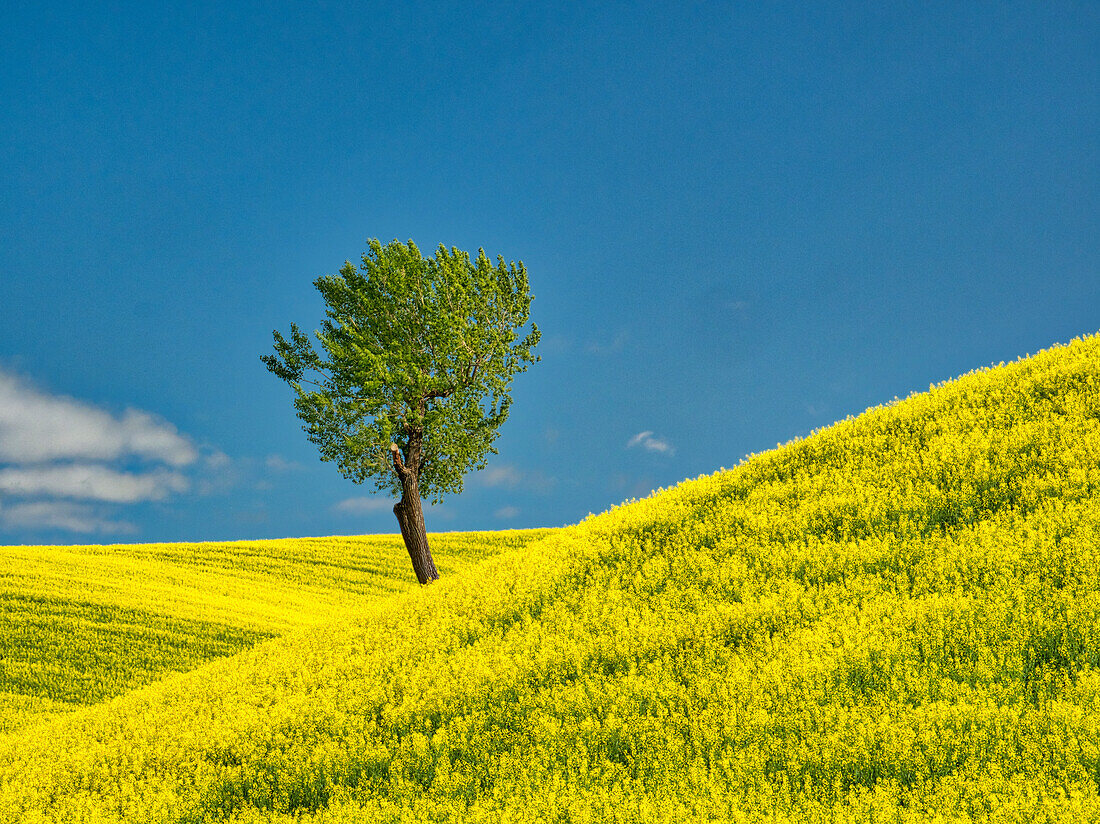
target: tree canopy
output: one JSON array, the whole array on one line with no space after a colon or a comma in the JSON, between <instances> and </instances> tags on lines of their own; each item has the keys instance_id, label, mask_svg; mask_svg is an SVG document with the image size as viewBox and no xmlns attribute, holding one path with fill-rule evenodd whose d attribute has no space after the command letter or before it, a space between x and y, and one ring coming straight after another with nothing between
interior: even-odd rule
<instances>
[{"instance_id":1,"label":"tree canopy","mask_svg":"<svg viewBox=\"0 0 1100 824\"><path fill-rule=\"evenodd\" d=\"M371 241L359 267L347 260L337 275L322 276L314 282L326 305L326 316L315 336L321 349L294 323L288 339L274 331L274 354L262 357L269 370L289 383L296 393L294 405L310 441L318 447L322 460L335 461L343 476L358 483L373 478L377 488L400 495L408 491L402 472L413 472L421 494L435 501L462 490L465 473L483 466L509 410L512 377L540 359L532 353L541 335L534 323L521 339L532 299L524 263L491 262L481 248L473 261L466 252L440 244L433 258L424 258L414 243Z\"/></svg>"}]
</instances>

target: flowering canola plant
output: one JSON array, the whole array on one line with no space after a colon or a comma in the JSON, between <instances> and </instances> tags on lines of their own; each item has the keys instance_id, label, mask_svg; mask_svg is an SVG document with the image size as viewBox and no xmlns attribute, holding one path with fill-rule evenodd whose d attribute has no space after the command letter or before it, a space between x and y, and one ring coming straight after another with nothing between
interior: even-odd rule
<instances>
[{"instance_id":1,"label":"flowering canola plant","mask_svg":"<svg viewBox=\"0 0 1100 824\"><path fill-rule=\"evenodd\" d=\"M42 718L0 738L0 821L238 822L612 822L621 821L832 822L1097 821L1100 806L1100 336L1088 336L1017 362L980 371L844 421L716 473L623 505L459 570L429 587L375 596L348 610L77 711Z\"/></svg>"},{"instance_id":2,"label":"flowering canola plant","mask_svg":"<svg viewBox=\"0 0 1100 824\"><path fill-rule=\"evenodd\" d=\"M229 542L56 547L28 546L0 547L0 733L17 729L44 715L67 712L123 694L174 672L184 672L299 627L320 624L356 610L376 596L413 588L400 535L380 535ZM495 552L520 547L547 534L551 530L512 530L480 533L446 533L434 536L443 570L453 574Z\"/></svg>"}]
</instances>

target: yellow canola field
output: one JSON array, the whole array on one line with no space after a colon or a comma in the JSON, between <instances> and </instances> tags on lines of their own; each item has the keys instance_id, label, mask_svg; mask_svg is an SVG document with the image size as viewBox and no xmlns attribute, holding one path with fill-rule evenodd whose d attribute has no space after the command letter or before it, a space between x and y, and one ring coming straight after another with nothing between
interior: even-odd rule
<instances>
[{"instance_id":1,"label":"yellow canola field","mask_svg":"<svg viewBox=\"0 0 1100 824\"><path fill-rule=\"evenodd\" d=\"M67 547L20 546L0 547L0 731L12 731L43 714L66 712L122 694L173 672L187 672L213 659L235 654L258 642L300 627L323 623L355 611L372 598L416 587L405 547L398 534L252 541ZM497 532L433 534L430 539L443 574L453 574L493 553L520 547L547 534L549 530L517 530Z\"/></svg>"},{"instance_id":2,"label":"yellow canola field","mask_svg":"<svg viewBox=\"0 0 1100 824\"><path fill-rule=\"evenodd\" d=\"M845 421L720 472L619 507L443 578L437 584L373 599L360 610L287 634L61 718L42 720L0 740L0 820L114 822L545 822L834 822L1099 821L1100 813L1100 336L1090 336L1009 365L983 370Z\"/></svg>"}]
</instances>

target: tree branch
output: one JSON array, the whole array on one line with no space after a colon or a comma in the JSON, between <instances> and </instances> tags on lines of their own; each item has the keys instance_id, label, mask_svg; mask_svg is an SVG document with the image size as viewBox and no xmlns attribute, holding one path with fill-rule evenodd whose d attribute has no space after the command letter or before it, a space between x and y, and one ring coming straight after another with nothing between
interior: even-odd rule
<instances>
[{"instance_id":1,"label":"tree branch","mask_svg":"<svg viewBox=\"0 0 1100 824\"><path fill-rule=\"evenodd\" d=\"M406 467L402 459L399 447L396 443L391 442L390 449L395 470L399 477L403 480L407 477L409 471Z\"/></svg>"},{"instance_id":2,"label":"tree branch","mask_svg":"<svg viewBox=\"0 0 1100 824\"><path fill-rule=\"evenodd\" d=\"M467 369L465 378L468 383L471 382L476 375L478 369L481 364L481 355L478 355L473 362Z\"/></svg>"},{"instance_id":3,"label":"tree branch","mask_svg":"<svg viewBox=\"0 0 1100 824\"><path fill-rule=\"evenodd\" d=\"M433 390L422 396L423 401L426 401L434 399L442 399L450 396L453 392L455 388L453 385L444 390Z\"/></svg>"}]
</instances>

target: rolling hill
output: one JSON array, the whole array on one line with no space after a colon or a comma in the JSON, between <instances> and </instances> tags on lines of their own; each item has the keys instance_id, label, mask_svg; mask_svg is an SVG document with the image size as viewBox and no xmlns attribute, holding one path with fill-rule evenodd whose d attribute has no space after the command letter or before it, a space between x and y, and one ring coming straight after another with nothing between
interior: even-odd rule
<instances>
[{"instance_id":1,"label":"rolling hill","mask_svg":"<svg viewBox=\"0 0 1100 824\"><path fill-rule=\"evenodd\" d=\"M218 613L238 631L204 663L59 715L43 714L0 738L0 821L310 822L365 821L1100 821L1100 336L1089 336L1014 363L978 371L867 412L745 461L453 569L430 587L333 598L334 608L313 622L284 619L294 610L243 605ZM186 607L192 596L182 587L173 616L207 622L216 613Z\"/></svg>"},{"instance_id":2,"label":"rolling hill","mask_svg":"<svg viewBox=\"0 0 1100 824\"><path fill-rule=\"evenodd\" d=\"M0 547L0 732L18 729L44 714L64 713L120 695L174 672L184 672L300 627L317 625L353 612L377 596L416 587L400 535L252 541L55 547L23 546ZM514 530L485 533L445 533L432 536L442 570L452 575L495 552L514 549L548 534L551 530Z\"/></svg>"}]
</instances>

